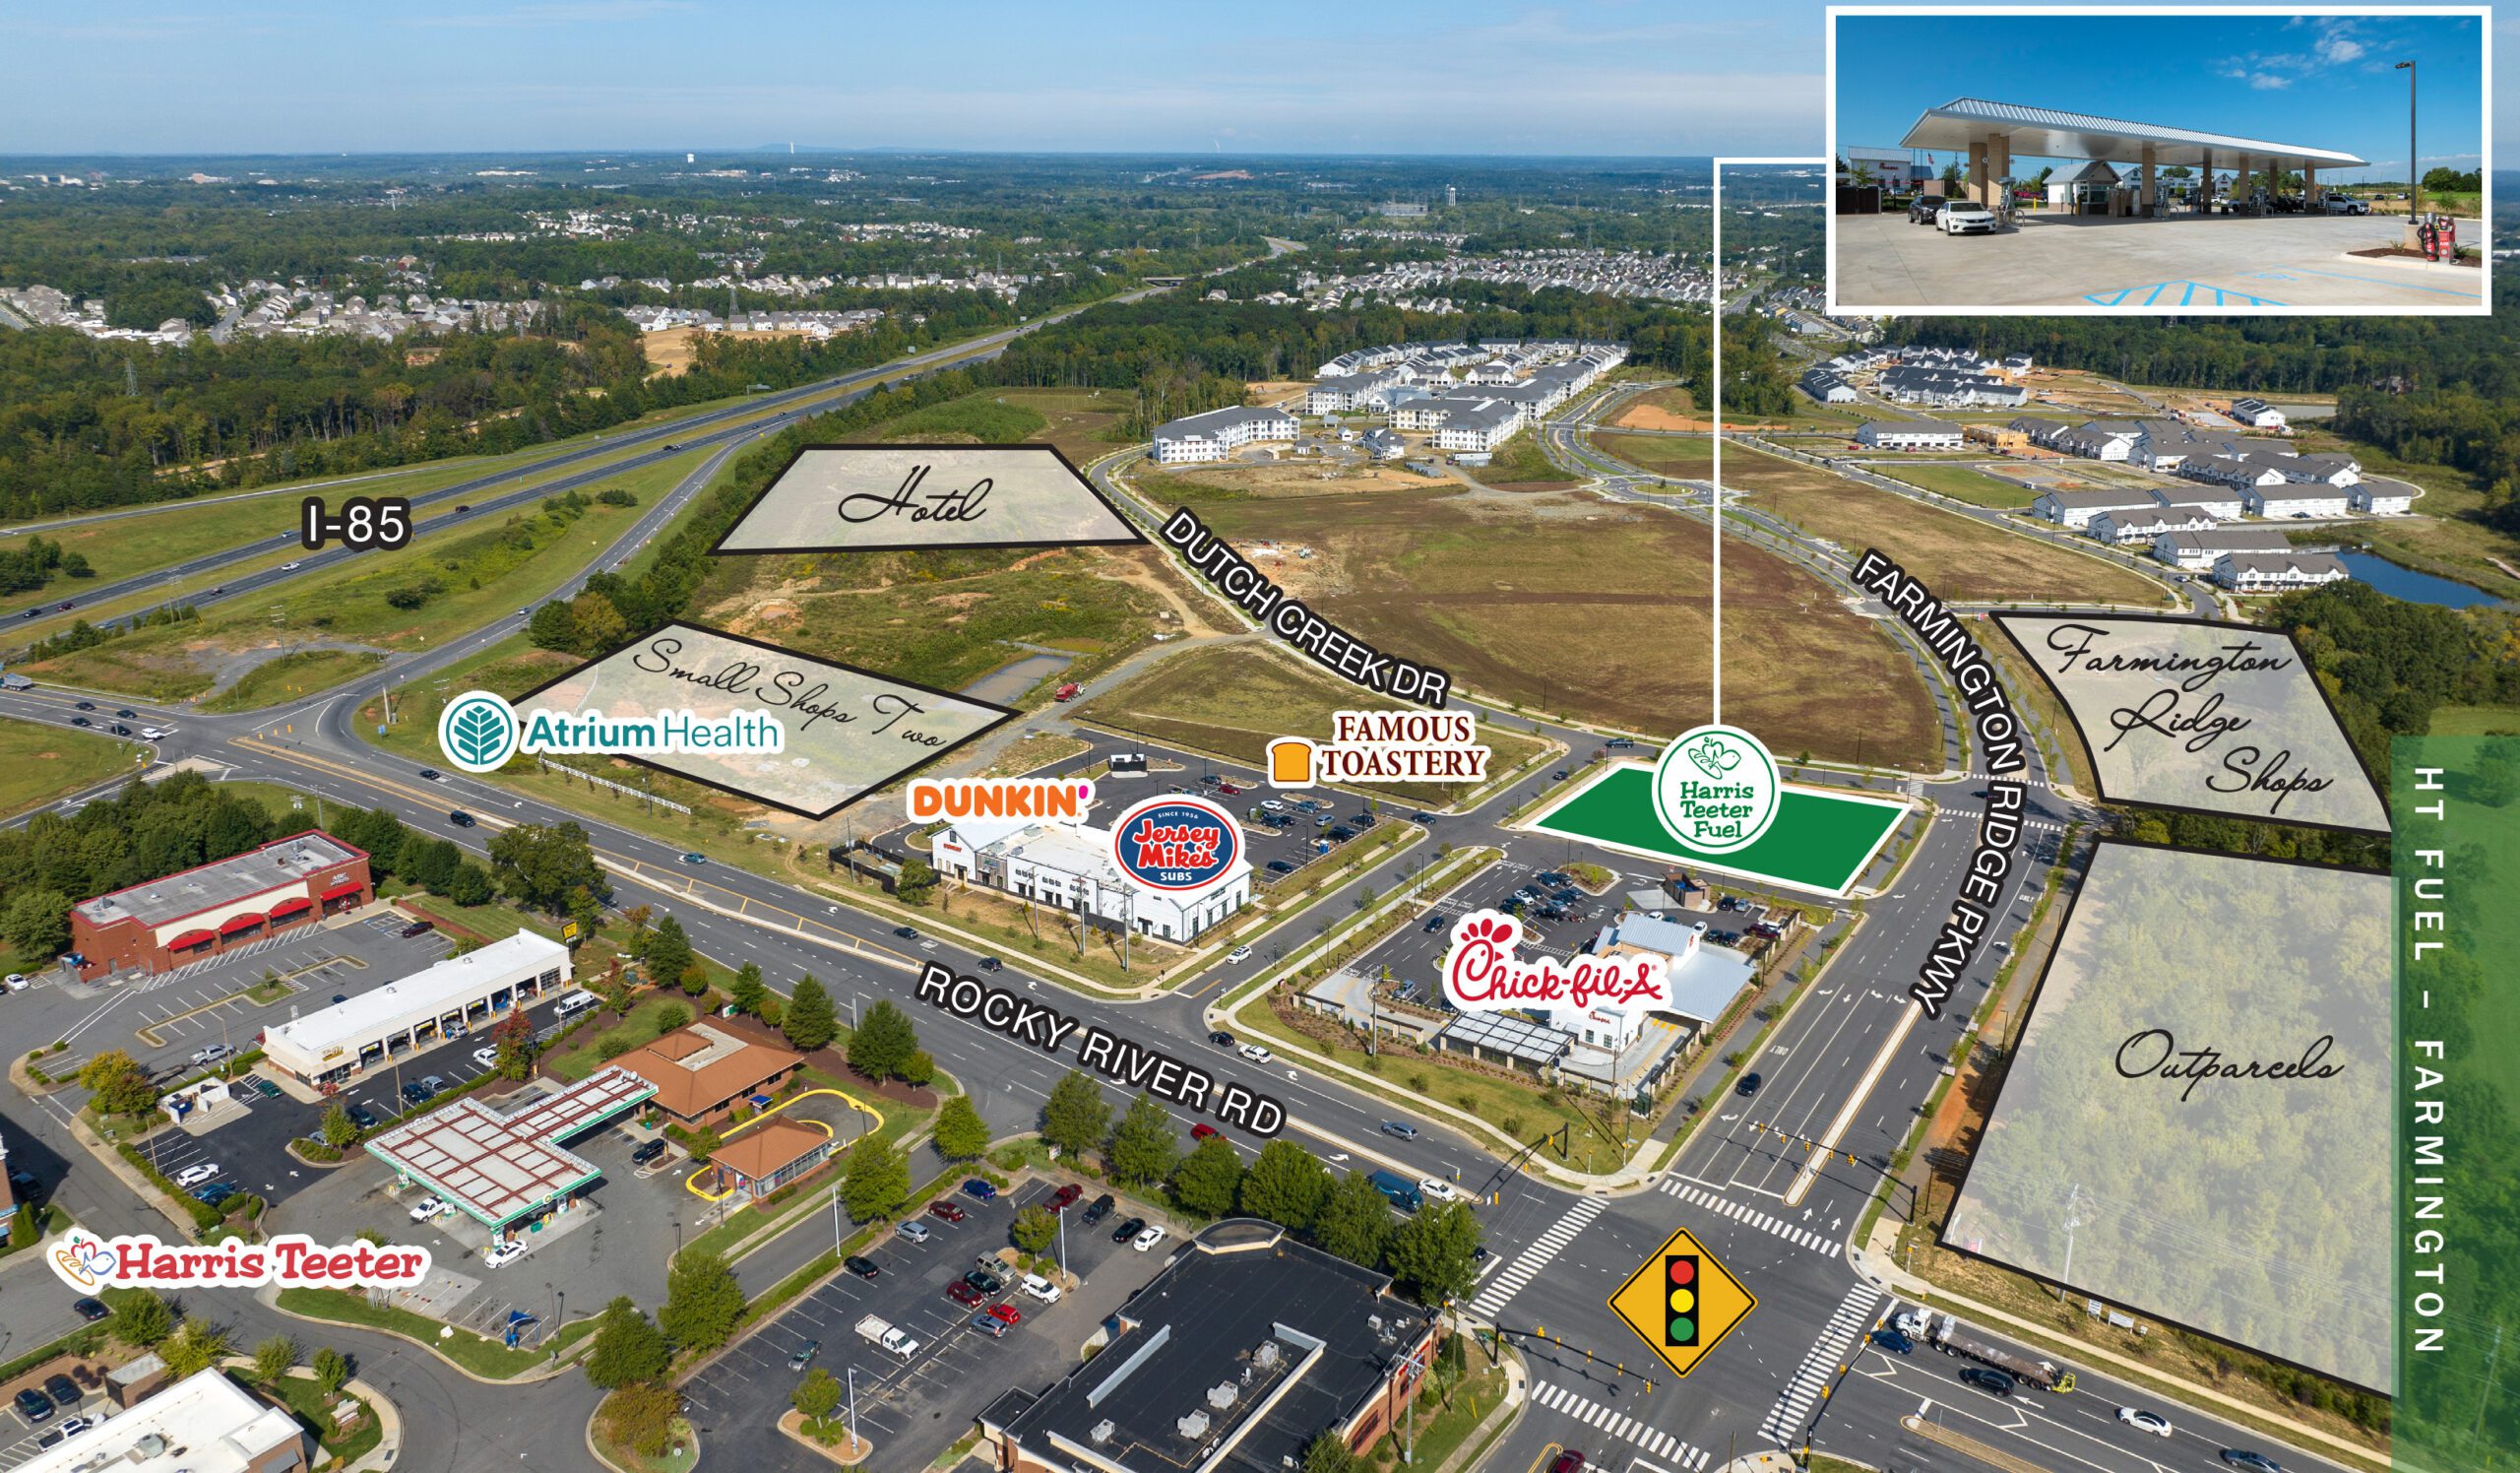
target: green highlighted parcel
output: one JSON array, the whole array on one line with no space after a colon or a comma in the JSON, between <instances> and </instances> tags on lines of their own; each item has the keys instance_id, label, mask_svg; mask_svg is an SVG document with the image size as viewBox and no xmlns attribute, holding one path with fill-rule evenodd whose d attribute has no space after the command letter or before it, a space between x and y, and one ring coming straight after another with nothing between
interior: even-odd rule
<instances>
[{"instance_id":1,"label":"green highlighted parcel","mask_svg":"<svg viewBox=\"0 0 2520 1473\"><path fill-rule=\"evenodd\" d=\"M1893 799L1838 793L1789 785L1784 789L1778 815L1768 832L1747 847L1720 857L1700 853L1678 842L1661 823L1653 807L1651 767L1626 764L1613 766L1536 816L1529 826L1537 831L1585 840L1658 860L1673 862L1837 897L1851 889L1908 810L1908 804Z\"/></svg>"}]
</instances>

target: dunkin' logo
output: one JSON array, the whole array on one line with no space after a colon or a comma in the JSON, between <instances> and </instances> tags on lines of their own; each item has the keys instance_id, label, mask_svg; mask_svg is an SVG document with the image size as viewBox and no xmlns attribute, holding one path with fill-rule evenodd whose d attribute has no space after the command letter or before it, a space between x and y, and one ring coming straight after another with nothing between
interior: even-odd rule
<instances>
[{"instance_id":1,"label":"dunkin' logo","mask_svg":"<svg viewBox=\"0 0 2520 1473\"><path fill-rule=\"evenodd\" d=\"M1466 913L1452 928L1443 980L1445 995L1459 1011L1477 1012L1558 1005L1588 1008L1599 1002L1641 1002L1650 1008L1666 1008L1671 1001L1664 959L1649 954L1614 957L1576 956L1563 964L1544 954L1527 963L1514 955L1523 932L1517 919L1488 909Z\"/></svg>"},{"instance_id":2,"label":"dunkin' logo","mask_svg":"<svg viewBox=\"0 0 2520 1473\"><path fill-rule=\"evenodd\" d=\"M1001 817L1079 821L1092 805L1095 789L1090 781L1071 779L914 779L906 789L910 817L921 823L941 818Z\"/></svg>"},{"instance_id":3,"label":"dunkin' logo","mask_svg":"<svg viewBox=\"0 0 2520 1473\"><path fill-rule=\"evenodd\" d=\"M1237 823L1226 809L1198 798L1175 796L1150 800L1127 810L1113 827L1114 860L1125 874L1142 887L1172 893L1202 890L1222 881L1240 857L1244 843Z\"/></svg>"}]
</instances>

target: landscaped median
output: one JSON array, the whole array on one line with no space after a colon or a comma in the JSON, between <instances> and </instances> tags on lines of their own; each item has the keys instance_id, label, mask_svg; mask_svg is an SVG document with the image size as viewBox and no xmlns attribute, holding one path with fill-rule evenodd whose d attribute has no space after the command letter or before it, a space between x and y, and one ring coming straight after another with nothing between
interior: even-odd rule
<instances>
[{"instance_id":1,"label":"landscaped median","mask_svg":"<svg viewBox=\"0 0 2520 1473\"><path fill-rule=\"evenodd\" d=\"M559 1328L536 1350L512 1349L499 1342L406 1310L373 1302L365 1291L306 1288L278 1289L269 1302L283 1313L308 1320L366 1328L395 1336L427 1349L469 1377L483 1381L535 1380L556 1375L574 1362L574 1346L591 1333L597 1322L591 1315Z\"/></svg>"}]
</instances>

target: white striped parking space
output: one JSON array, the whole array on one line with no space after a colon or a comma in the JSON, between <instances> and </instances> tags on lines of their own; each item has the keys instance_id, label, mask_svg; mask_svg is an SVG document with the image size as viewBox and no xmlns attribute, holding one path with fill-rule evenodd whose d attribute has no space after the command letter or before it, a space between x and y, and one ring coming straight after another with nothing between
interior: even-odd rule
<instances>
[{"instance_id":1,"label":"white striped parking space","mask_svg":"<svg viewBox=\"0 0 2520 1473\"><path fill-rule=\"evenodd\" d=\"M1699 1473L1711 1460L1711 1454L1630 1416L1624 1415L1560 1385L1536 1381L1531 1391L1533 1403L1571 1418L1609 1437L1628 1441L1655 1456L1668 1459L1683 1473Z\"/></svg>"},{"instance_id":2,"label":"white striped parking space","mask_svg":"<svg viewBox=\"0 0 2520 1473\"><path fill-rule=\"evenodd\" d=\"M1798 1367L1793 1379L1779 1396L1762 1425L1762 1433L1789 1446L1797 1441L1815 1402L1822 1396L1844 1363L1844 1358L1856 1338L1870 1327L1882 1299L1880 1291L1868 1285L1858 1285L1850 1290Z\"/></svg>"},{"instance_id":3,"label":"white striped parking space","mask_svg":"<svg viewBox=\"0 0 2520 1473\"><path fill-rule=\"evenodd\" d=\"M1576 1202L1557 1223L1540 1236L1488 1283L1471 1303L1475 1313L1490 1320L1547 1264L1605 1209L1605 1198L1585 1197Z\"/></svg>"},{"instance_id":4,"label":"white striped parking space","mask_svg":"<svg viewBox=\"0 0 2520 1473\"><path fill-rule=\"evenodd\" d=\"M1664 1182L1661 1191L1772 1234L1827 1257L1838 1257L1844 1249L1840 1242L1740 1203L1730 1200L1678 1178Z\"/></svg>"}]
</instances>

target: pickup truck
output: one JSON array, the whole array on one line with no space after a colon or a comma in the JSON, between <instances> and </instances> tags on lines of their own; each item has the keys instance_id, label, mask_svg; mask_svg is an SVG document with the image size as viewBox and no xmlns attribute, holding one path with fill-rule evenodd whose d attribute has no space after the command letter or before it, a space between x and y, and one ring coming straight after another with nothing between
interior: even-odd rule
<instances>
[{"instance_id":1,"label":"pickup truck","mask_svg":"<svg viewBox=\"0 0 2520 1473\"><path fill-rule=\"evenodd\" d=\"M907 1362L920 1350L920 1342L880 1316L867 1315L856 1323L856 1332L862 1339Z\"/></svg>"}]
</instances>

